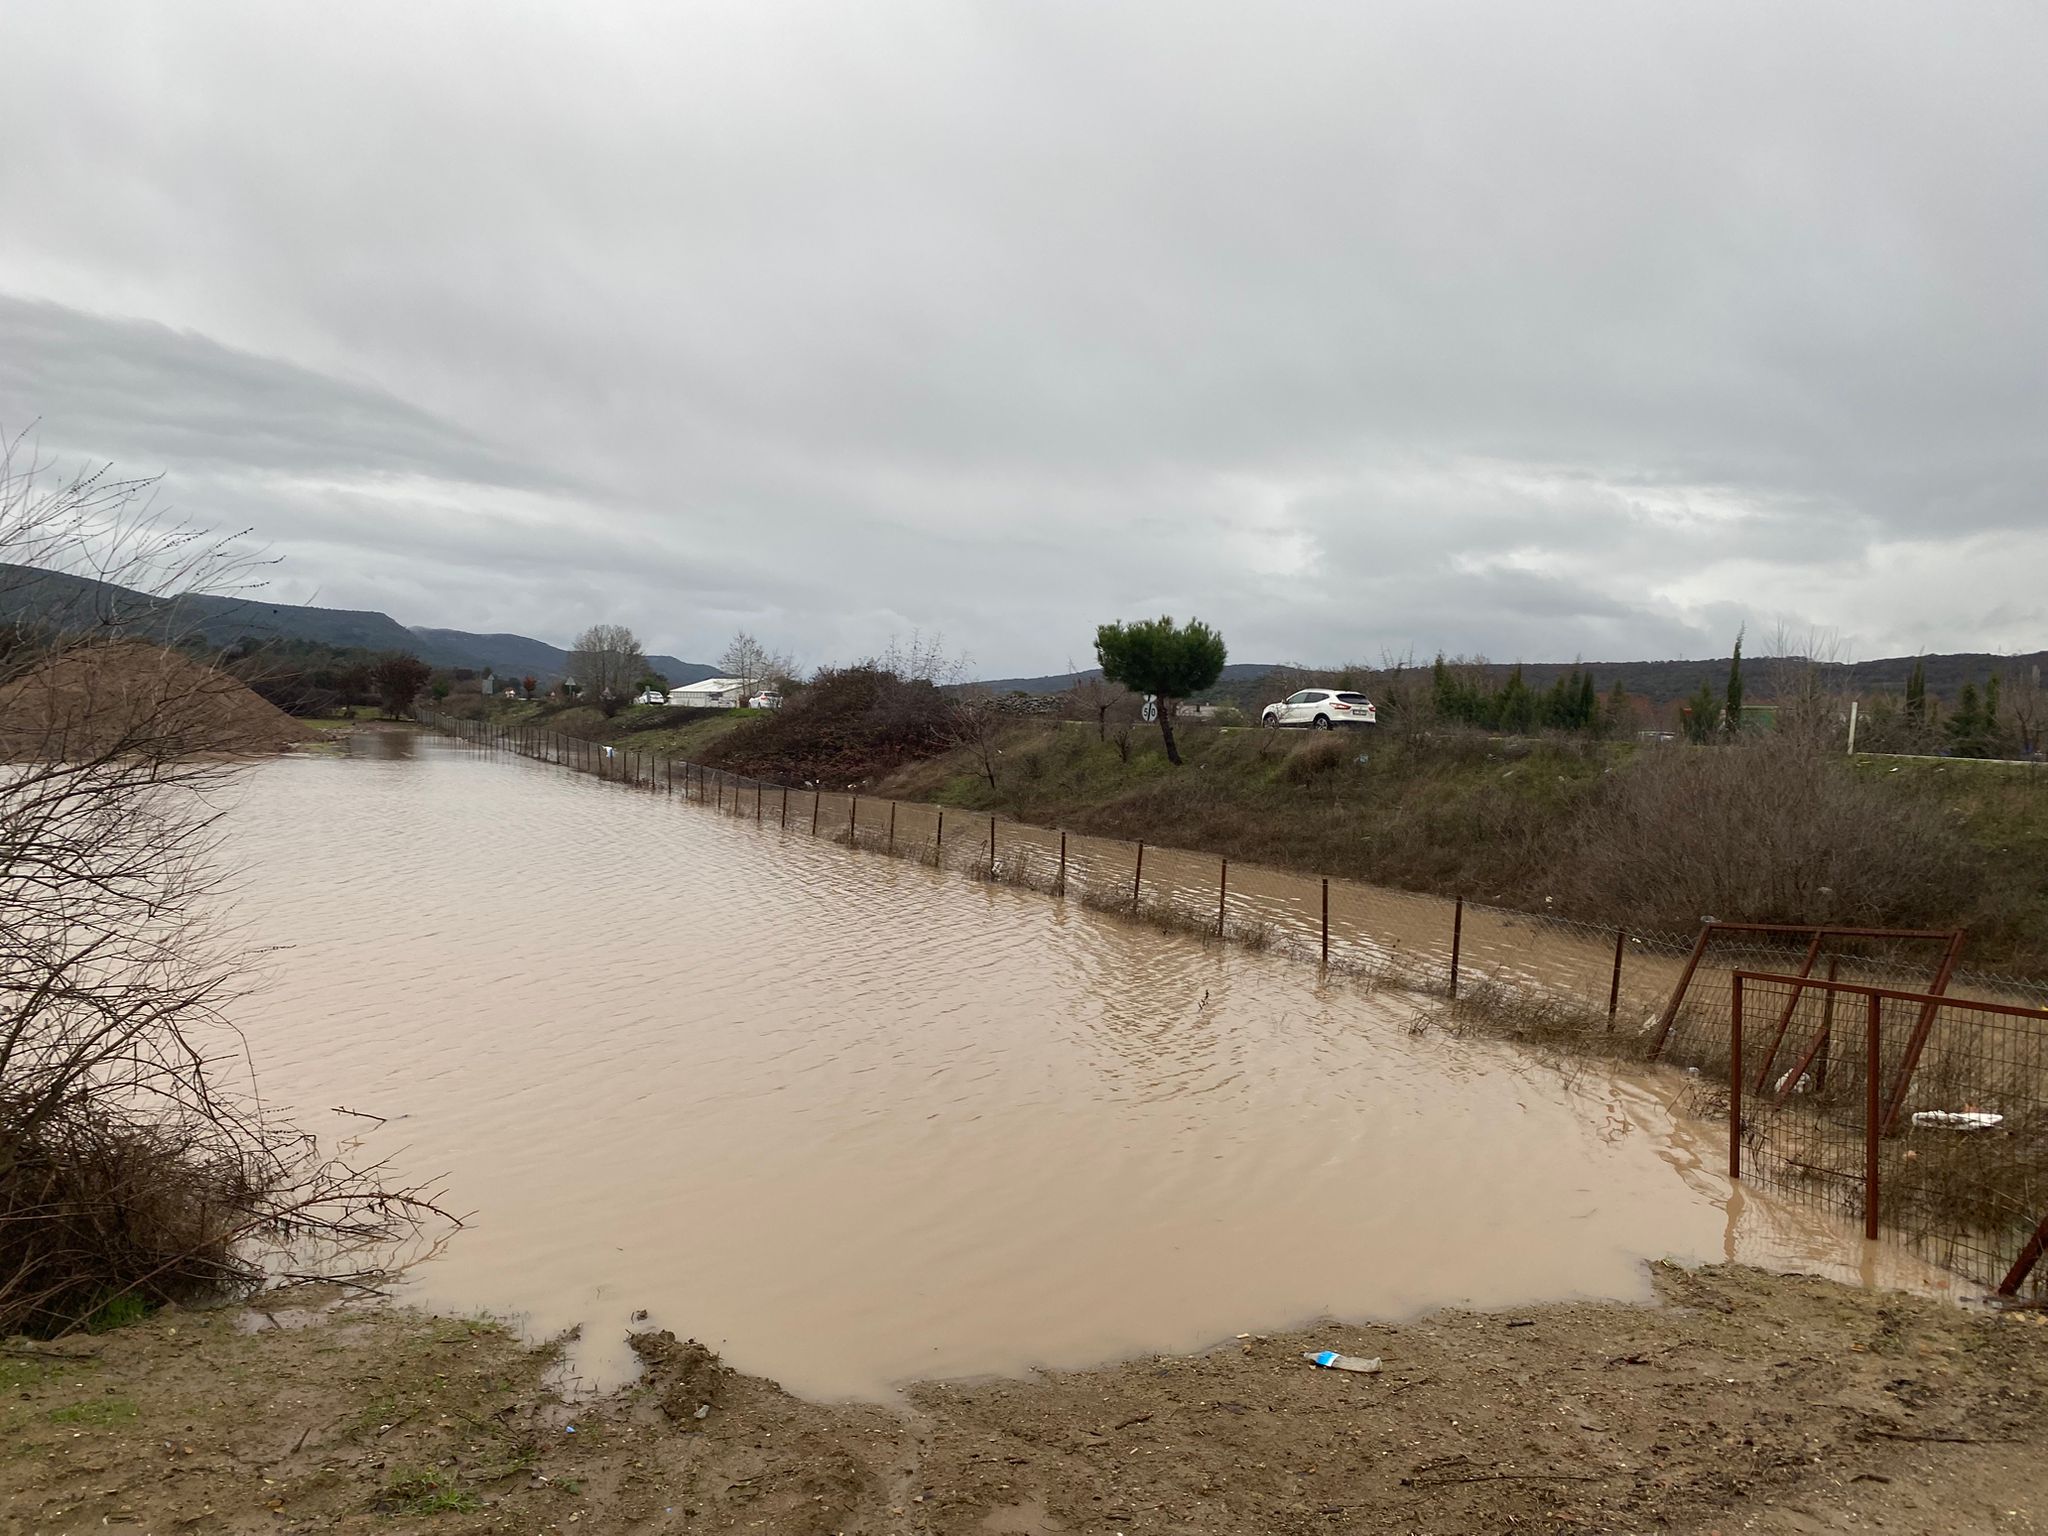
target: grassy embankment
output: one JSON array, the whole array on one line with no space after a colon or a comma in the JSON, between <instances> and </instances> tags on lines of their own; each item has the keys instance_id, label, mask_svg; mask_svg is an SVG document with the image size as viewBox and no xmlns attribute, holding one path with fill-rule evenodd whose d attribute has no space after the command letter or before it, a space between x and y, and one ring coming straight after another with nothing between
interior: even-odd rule
<instances>
[{"instance_id":1,"label":"grassy embankment","mask_svg":"<svg viewBox=\"0 0 2048 1536\"><path fill-rule=\"evenodd\" d=\"M1407 741L1391 735L1270 733L1256 728L1183 730L1184 768L1172 769L1154 735L1133 740L1128 761L1088 725L1022 725L1004 740L993 787L969 754L956 751L903 768L873 786L881 793L1003 813L1069 830L1206 851L1238 859L1607 923L1689 932L1701 917L1970 928L1969 964L2048 976L2048 772L2022 765L1972 761L1826 760L1778 797L1768 783L1745 787L1755 804L1682 782L1672 770L1725 761L1686 749L1560 740L1505 741L1471 734Z\"/></svg>"},{"instance_id":2,"label":"grassy embankment","mask_svg":"<svg viewBox=\"0 0 2048 1536\"><path fill-rule=\"evenodd\" d=\"M697 760L713 743L764 713L753 709L700 709L652 705L628 707L609 719L594 707L533 701L482 700L472 695L454 697L428 706L466 718L484 717L501 726L526 726L623 748Z\"/></svg>"},{"instance_id":3,"label":"grassy embankment","mask_svg":"<svg viewBox=\"0 0 2048 1536\"><path fill-rule=\"evenodd\" d=\"M1137 727L1125 752L1087 723L1023 720L1001 733L993 786L973 750L909 749L902 731L863 736L843 711L818 726L817 765L806 763L804 712L694 711L637 706L607 721L596 709L492 701L490 717L802 784L810 781L1005 815L1071 831L1210 852L1238 860L1637 928L1689 933L1701 918L1970 928L1970 965L2048 976L2048 771L2016 763L1802 755L1771 738L1706 750L1569 739L1507 739L1456 731L1407 738L1390 730L1328 734L1190 725L1180 731L1185 766L1168 764L1156 729Z\"/></svg>"}]
</instances>

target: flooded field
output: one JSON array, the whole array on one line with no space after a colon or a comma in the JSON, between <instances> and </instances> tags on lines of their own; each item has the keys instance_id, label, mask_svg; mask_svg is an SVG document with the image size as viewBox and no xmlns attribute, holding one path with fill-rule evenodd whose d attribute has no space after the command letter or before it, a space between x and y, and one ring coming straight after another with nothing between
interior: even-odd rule
<instances>
[{"instance_id":1,"label":"flooded field","mask_svg":"<svg viewBox=\"0 0 2048 1536\"><path fill-rule=\"evenodd\" d=\"M349 756L284 758L249 771L229 822L245 922L272 954L267 985L240 1010L265 1097L415 1175L439 1172L472 1224L409 1280L409 1298L440 1309L520 1315L536 1335L583 1325L582 1369L599 1382L629 1369L622 1334L638 1310L809 1396L881 1396L900 1381L1184 1350L1320 1314L1391 1319L1443 1304L1505 1306L1576 1297L1648 1298L1643 1258L1744 1258L1889 1281L1916 1271L1833 1222L1727 1189L1716 1132L1674 1118L1655 1080L1547 1065L1510 1047L1412 1031L1417 1005L1283 958L1210 947L1025 891L993 887L434 738L386 732L351 737Z\"/></svg>"}]
</instances>

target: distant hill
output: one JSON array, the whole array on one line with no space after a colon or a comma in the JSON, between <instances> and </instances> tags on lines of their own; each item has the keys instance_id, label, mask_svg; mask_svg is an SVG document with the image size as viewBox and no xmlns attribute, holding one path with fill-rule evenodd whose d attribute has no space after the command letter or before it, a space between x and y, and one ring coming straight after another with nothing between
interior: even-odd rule
<instances>
[{"instance_id":1,"label":"distant hill","mask_svg":"<svg viewBox=\"0 0 2048 1536\"><path fill-rule=\"evenodd\" d=\"M404 626L382 612L274 603L254 598L187 594L162 599L108 583L37 568L0 564L0 620L28 619L68 626L119 620L122 628L156 639L195 634L213 646L229 646L245 638L311 641L336 647L411 652L433 666L485 669L509 678L530 673L549 682L565 673L567 650L526 636ZM664 655L648 656L649 667L677 686L717 675L717 668Z\"/></svg>"},{"instance_id":2,"label":"distant hill","mask_svg":"<svg viewBox=\"0 0 2048 1536\"><path fill-rule=\"evenodd\" d=\"M1989 653L1951 653L1883 658L1848 664L1822 663L1821 670L1830 687L1860 694L1901 693L1917 660L1925 665L1929 693L1952 700L1966 682L1980 683L1994 672L2010 676L2031 667L2048 674L2048 650L2014 656ZM1655 704L1668 704L1692 696L1704 679L1718 691L1725 685L1732 657L1697 660L1663 660L1519 663L1527 685L1541 693L1575 668L1590 673L1603 696L1619 681L1627 693ZM1214 694L1248 703L1261 693L1256 684L1271 673L1283 673L1274 686L1296 687L1348 677L1366 685L1373 668L1301 668L1271 664L1235 663L1226 666ZM998 692L1056 693L1101 675L1098 668L1078 672L983 681L980 685ZM1745 656L1745 683L1752 702L1769 702L1775 658ZM1504 681L1518 663L1488 663L1479 669L1494 685Z\"/></svg>"},{"instance_id":3,"label":"distant hill","mask_svg":"<svg viewBox=\"0 0 2048 1536\"><path fill-rule=\"evenodd\" d=\"M1102 675L1099 667L1082 671L1043 676L986 680L977 680L976 686L1000 693L1048 694L1063 692L1081 682L1098 678ZM1224 666L1220 684L1254 680L1276 669L1276 664L1232 663Z\"/></svg>"}]
</instances>

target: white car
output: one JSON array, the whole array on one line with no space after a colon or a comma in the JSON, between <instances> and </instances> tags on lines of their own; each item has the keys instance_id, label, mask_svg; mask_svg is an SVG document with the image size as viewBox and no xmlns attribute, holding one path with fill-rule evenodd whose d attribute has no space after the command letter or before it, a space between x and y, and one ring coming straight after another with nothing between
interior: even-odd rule
<instances>
[{"instance_id":1,"label":"white car","mask_svg":"<svg viewBox=\"0 0 2048 1536\"><path fill-rule=\"evenodd\" d=\"M753 697L747 701L750 708L767 710L778 709L782 702L782 696L776 692L764 692Z\"/></svg>"},{"instance_id":2,"label":"white car","mask_svg":"<svg viewBox=\"0 0 2048 1536\"><path fill-rule=\"evenodd\" d=\"M1262 712L1262 723L1267 727L1298 726L1319 729L1376 724L1376 707L1363 694L1329 689L1305 689L1267 707Z\"/></svg>"}]
</instances>

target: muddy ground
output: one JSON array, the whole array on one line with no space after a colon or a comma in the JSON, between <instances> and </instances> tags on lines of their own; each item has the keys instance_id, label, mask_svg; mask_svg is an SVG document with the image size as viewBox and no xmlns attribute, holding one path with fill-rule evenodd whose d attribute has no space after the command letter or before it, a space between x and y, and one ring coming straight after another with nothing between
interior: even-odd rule
<instances>
[{"instance_id":1,"label":"muddy ground","mask_svg":"<svg viewBox=\"0 0 2048 1536\"><path fill-rule=\"evenodd\" d=\"M1513 1314L1440 1313L1399 1327L1333 1325L1078 1373L913 1386L900 1405L818 1405L797 1400L660 1332L641 1337L647 1376L610 1398L564 1402L548 1387L551 1351L525 1348L499 1326L303 1294L250 1308L166 1313L103 1336L0 1350L0 1530L12 1532L741 1531L782 1533L1299 1532L2030 1532L2048 1525L2048 1325L2039 1313L2007 1315L1740 1268L1659 1269L1657 1307L1577 1303ZM1313 1370L1299 1356L1312 1345L1385 1358L1376 1377Z\"/></svg>"}]
</instances>

